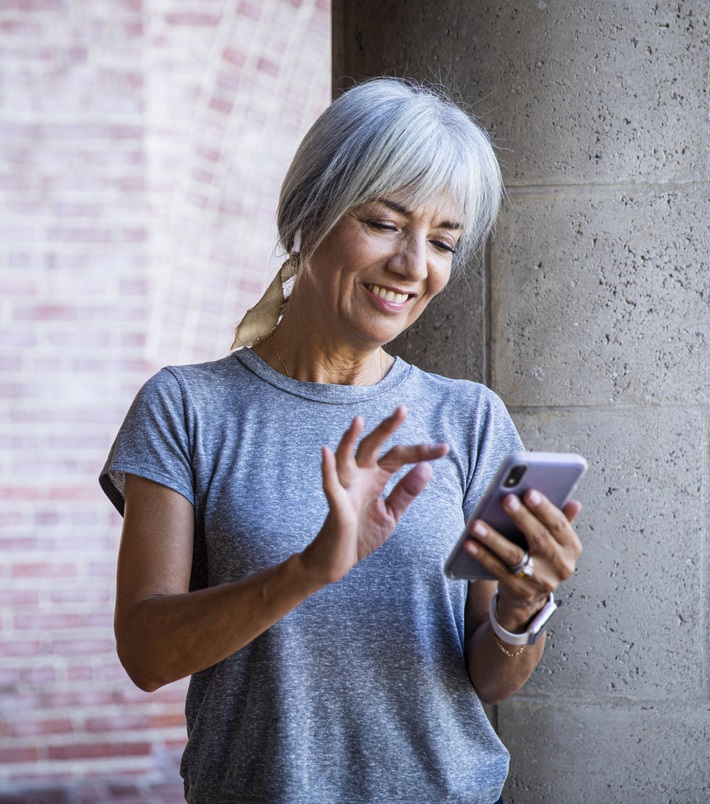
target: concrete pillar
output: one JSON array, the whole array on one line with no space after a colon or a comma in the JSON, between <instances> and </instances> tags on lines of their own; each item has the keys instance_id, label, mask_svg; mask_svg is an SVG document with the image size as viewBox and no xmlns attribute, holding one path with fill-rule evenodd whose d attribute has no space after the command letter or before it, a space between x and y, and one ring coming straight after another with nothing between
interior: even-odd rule
<instances>
[{"instance_id":1,"label":"concrete pillar","mask_svg":"<svg viewBox=\"0 0 710 804\"><path fill-rule=\"evenodd\" d=\"M564 604L554 619L544 660L524 690L497 708L496 724L513 757L505 802L629 802L704 802L710 800L710 682L708 668L710 393L710 132L708 122L708 0L602 0L592 3L425 0L336 0L333 5L334 78L391 74L438 80L455 88L488 128L500 150L509 197L483 267L446 297L397 348L426 369L486 381L505 399L529 448L578 451L589 458L590 470L578 493L585 505L578 527L586 547L577 574L560 592Z\"/></svg>"}]
</instances>

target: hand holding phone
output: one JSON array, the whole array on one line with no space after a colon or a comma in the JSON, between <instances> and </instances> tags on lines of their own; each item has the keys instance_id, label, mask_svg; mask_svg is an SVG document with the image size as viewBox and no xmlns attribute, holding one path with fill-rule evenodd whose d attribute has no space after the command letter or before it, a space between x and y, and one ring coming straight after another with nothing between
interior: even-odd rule
<instances>
[{"instance_id":1,"label":"hand holding phone","mask_svg":"<svg viewBox=\"0 0 710 804\"><path fill-rule=\"evenodd\" d=\"M445 574L453 579L481 580L494 578L486 569L463 549L464 542L472 538L467 525L477 519L485 521L488 525L513 542L526 550L527 544L524 536L504 511L502 504L503 498L512 493L521 497L531 488L543 493L557 508L562 508L570 498L575 488L587 469L587 463L584 458L576 454L535 452L512 453L503 461L491 483L476 507L444 567Z\"/></svg>"}]
</instances>

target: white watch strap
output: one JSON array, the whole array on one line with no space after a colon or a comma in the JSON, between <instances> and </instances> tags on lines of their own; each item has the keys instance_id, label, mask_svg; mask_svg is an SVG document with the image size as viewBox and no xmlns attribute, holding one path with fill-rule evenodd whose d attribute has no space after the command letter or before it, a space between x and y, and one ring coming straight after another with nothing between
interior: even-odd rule
<instances>
[{"instance_id":1,"label":"white watch strap","mask_svg":"<svg viewBox=\"0 0 710 804\"><path fill-rule=\"evenodd\" d=\"M553 594L550 594L545 605L533 619L525 632L521 633L512 633L505 629L497 619L497 611L498 591L497 588L491 599L489 609L489 617L492 628L499 638L511 645L533 645L549 619L557 608Z\"/></svg>"}]
</instances>

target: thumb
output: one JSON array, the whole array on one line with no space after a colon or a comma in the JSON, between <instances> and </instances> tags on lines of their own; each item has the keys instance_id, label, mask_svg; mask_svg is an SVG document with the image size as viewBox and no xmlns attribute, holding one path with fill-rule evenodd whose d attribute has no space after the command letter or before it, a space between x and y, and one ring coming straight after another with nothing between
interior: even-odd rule
<instances>
[{"instance_id":1,"label":"thumb","mask_svg":"<svg viewBox=\"0 0 710 804\"><path fill-rule=\"evenodd\" d=\"M433 474L433 469L430 463L422 462L415 465L396 485L385 502L393 517L398 521L404 512L417 496L425 489Z\"/></svg>"}]
</instances>

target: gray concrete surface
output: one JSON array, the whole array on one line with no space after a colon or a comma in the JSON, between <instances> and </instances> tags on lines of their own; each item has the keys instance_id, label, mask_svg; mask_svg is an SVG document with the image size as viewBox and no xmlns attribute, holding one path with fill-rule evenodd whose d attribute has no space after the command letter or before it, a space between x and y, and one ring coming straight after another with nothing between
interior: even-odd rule
<instances>
[{"instance_id":1,"label":"gray concrete surface","mask_svg":"<svg viewBox=\"0 0 710 804\"><path fill-rule=\"evenodd\" d=\"M505 399L529 448L581 451L591 466L578 494L585 506L578 524L585 548L577 574L559 591L563 605L552 623L545 657L528 685L491 715L513 756L505 795L507 804L641 802L710 802L709 549L710 493L710 166L708 1L601 0L591 5L535 0L494 4L445 0L336 0L333 5L334 80L392 73L443 82L458 92L491 131L503 165L509 197L482 269L474 269L470 282L447 295L396 347L428 370L486 381Z\"/></svg>"}]
</instances>

